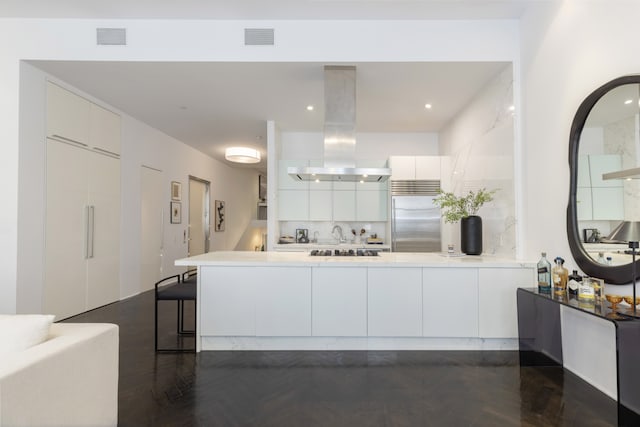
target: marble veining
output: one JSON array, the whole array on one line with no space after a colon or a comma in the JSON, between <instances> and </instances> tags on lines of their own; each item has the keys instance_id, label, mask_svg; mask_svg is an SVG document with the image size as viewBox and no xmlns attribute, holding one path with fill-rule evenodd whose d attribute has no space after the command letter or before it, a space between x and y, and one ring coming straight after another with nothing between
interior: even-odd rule
<instances>
[{"instance_id":1,"label":"marble veining","mask_svg":"<svg viewBox=\"0 0 640 427\"><path fill-rule=\"evenodd\" d=\"M460 113L454 122L449 124L441 134L441 150L450 163L442 184L444 189L459 194L485 187L489 189L498 189L492 202L481 208L478 214L483 218L483 252L488 254L510 256L514 255L516 248L515 224L517 220L515 210L513 154L514 150L514 133L513 84L512 67L508 65L503 72L487 85L486 89L475 97L464 111ZM460 242L459 224L445 224L443 231L443 244Z\"/></svg>"}]
</instances>

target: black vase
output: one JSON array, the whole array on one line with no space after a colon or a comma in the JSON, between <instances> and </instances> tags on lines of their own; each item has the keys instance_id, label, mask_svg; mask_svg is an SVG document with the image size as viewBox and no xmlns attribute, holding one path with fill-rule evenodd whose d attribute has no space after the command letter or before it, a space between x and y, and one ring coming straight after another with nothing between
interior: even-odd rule
<instances>
[{"instance_id":1,"label":"black vase","mask_svg":"<svg viewBox=\"0 0 640 427\"><path fill-rule=\"evenodd\" d=\"M461 251L468 255L480 255L482 252L482 220L480 216L472 216L466 217L461 219Z\"/></svg>"}]
</instances>

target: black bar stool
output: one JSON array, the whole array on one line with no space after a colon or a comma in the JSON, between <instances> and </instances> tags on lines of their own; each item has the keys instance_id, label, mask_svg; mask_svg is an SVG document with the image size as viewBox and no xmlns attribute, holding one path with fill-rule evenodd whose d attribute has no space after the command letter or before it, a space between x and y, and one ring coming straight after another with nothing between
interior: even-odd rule
<instances>
[{"instance_id":1,"label":"black bar stool","mask_svg":"<svg viewBox=\"0 0 640 427\"><path fill-rule=\"evenodd\" d=\"M155 285L155 352L195 352L196 348L158 348L158 309L159 301L177 301L177 326L176 331L179 336L191 336L195 335L196 330L185 330L184 325L184 301L194 301L194 325L197 321L196 317L197 291L197 277L195 271L191 270L182 275L176 275L167 277L159 281Z\"/></svg>"}]
</instances>

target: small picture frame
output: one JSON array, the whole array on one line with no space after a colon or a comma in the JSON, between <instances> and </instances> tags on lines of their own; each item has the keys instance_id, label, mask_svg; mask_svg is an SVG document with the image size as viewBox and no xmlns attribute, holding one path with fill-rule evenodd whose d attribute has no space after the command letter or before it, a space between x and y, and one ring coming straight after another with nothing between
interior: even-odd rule
<instances>
[{"instance_id":1,"label":"small picture frame","mask_svg":"<svg viewBox=\"0 0 640 427\"><path fill-rule=\"evenodd\" d=\"M296 235L295 240L296 238L296 243L309 243L308 234L308 229L296 229Z\"/></svg>"},{"instance_id":2,"label":"small picture frame","mask_svg":"<svg viewBox=\"0 0 640 427\"><path fill-rule=\"evenodd\" d=\"M214 228L216 232L220 232L225 230L225 202L220 200L215 200L215 224Z\"/></svg>"},{"instance_id":3,"label":"small picture frame","mask_svg":"<svg viewBox=\"0 0 640 427\"><path fill-rule=\"evenodd\" d=\"M172 202L174 201L170 202L170 222L173 224L180 224L181 222L181 203L179 202Z\"/></svg>"},{"instance_id":4,"label":"small picture frame","mask_svg":"<svg viewBox=\"0 0 640 427\"><path fill-rule=\"evenodd\" d=\"M182 192L181 187L181 183L176 181L172 181L171 184L171 200L176 201L181 201L181 194Z\"/></svg>"}]
</instances>

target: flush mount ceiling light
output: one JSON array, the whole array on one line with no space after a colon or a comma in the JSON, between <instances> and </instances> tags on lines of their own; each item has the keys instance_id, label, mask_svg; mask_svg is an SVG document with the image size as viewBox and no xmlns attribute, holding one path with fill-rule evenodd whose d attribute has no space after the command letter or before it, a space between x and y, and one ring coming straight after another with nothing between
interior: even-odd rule
<instances>
[{"instance_id":1,"label":"flush mount ceiling light","mask_svg":"<svg viewBox=\"0 0 640 427\"><path fill-rule=\"evenodd\" d=\"M232 162L249 164L252 163L256 163L260 162L261 158L259 151L251 148L245 147L230 147L225 150L225 159Z\"/></svg>"}]
</instances>

